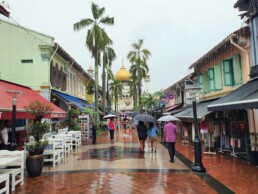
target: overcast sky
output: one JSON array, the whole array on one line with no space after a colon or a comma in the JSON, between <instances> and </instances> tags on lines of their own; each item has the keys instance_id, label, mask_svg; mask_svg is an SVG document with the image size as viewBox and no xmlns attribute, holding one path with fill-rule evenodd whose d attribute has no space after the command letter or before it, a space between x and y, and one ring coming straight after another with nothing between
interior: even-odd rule
<instances>
[{"instance_id":1,"label":"overcast sky","mask_svg":"<svg viewBox=\"0 0 258 194\"><path fill-rule=\"evenodd\" d=\"M174 0L99 0L94 2L106 9L105 15L114 16L116 25L104 27L115 44L112 45L117 55L117 59L113 62L113 70L114 74L118 71L122 64L122 58L126 68L129 69L130 65L126 57L131 48L131 44L135 42L139 39L144 39L144 48L148 49L152 54L148 63L150 70L151 85L150 85L151 93L168 87L187 75L189 71L188 67L231 33L241 27L244 22L240 19L238 10L232 7L237 0L198 0L194 1L190 0L186 1ZM92 1L83 0L4 0L10 7L12 18L21 25L54 37L56 42L60 44L86 71L91 63L94 67L94 61L89 52L85 46L86 29L79 32L73 32L73 24L84 18L92 18L90 7Z\"/></svg>"}]
</instances>

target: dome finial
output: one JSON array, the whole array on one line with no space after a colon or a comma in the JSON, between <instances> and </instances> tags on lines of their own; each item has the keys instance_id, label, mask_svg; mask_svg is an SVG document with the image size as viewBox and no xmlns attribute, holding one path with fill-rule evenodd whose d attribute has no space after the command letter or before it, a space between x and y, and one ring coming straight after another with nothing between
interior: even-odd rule
<instances>
[{"instance_id":1,"label":"dome finial","mask_svg":"<svg viewBox=\"0 0 258 194\"><path fill-rule=\"evenodd\" d=\"M124 59L122 59L122 68L124 68Z\"/></svg>"}]
</instances>

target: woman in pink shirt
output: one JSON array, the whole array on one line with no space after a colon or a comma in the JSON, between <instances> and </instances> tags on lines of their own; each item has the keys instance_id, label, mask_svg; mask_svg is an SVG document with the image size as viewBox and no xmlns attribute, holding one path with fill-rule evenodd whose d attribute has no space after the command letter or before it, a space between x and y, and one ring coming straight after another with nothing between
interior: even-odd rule
<instances>
[{"instance_id":1,"label":"woman in pink shirt","mask_svg":"<svg viewBox=\"0 0 258 194\"><path fill-rule=\"evenodd\" d=\"M164 136L167 146L170 158L170 162L174 163L175 148L176 136L176 125L174 124L170 121L165 125L164 126Z\"/></svg>"},{"instance_id":2,"label":"woman in pink shirt","mask_svg":"<svg viewBox=\"0 0 258 194\"><path fill-rule=\"evenodd\" d=\"M113 119L115 118L110 118L110 120L108 124L108 128L110 133L110 137L111 143L114 143L114 138L115 124Z\"/></svg>"}]
</instances>

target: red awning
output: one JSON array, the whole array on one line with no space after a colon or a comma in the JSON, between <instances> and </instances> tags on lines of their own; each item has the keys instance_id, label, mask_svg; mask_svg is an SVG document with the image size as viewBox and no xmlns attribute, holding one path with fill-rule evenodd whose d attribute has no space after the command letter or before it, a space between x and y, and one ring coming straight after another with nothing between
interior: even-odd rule
<instances>
[{"instance_id":1,"label":"red awning","mask_svg":"<svg viewBox=\"0 0 258 194\"><path fill-rule=\"evenodd\" d=\"M167 112L180 107L183 105L181 104L176 104L166 107L165 108L163 111L163 112Z\"/></svg>"},{"instance_id":2,"label":"red awning","mask_svg":"<svg viewBox=\"0 0 258 194\"><path fill-rule=\"evenodd\" d=\"M45 116L45 118L60 118L67 117L67 113L46 99L36 92L29 88L24 86L5 81L1 80L0 81L0 113L0 119L11 119L12 117L12 100L13 100L12 96L8 94L9 92L7 91L19 91L23 93L17 98L16 113L16 118L20 119L23 118L33 118L25 111L24 107L29 105L32 102L37 100L41 102L46 104L50 104L53 108L53 110L50 114Z\"/></svg>"}]
</instances>

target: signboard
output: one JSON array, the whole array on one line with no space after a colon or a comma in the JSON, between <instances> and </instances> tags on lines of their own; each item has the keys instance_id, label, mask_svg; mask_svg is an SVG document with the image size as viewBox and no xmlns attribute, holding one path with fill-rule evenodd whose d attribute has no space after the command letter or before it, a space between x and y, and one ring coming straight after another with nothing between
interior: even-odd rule
<instances>
[{"instance_id":1,"label":"signboard","mask_svg":"<svg viewBox=\"0 0 258 194\"><path fill-rule=\"evenodd\" d=\"M197 95L199 91L198 89L198 85L194 82L191 80L185 80L185 90L186 104L190 104L192 103L192 99L195 98L198 102L199 100L198 95ZM191 89L192 87L192 91Z\"/></svg>"}]
</instances>

